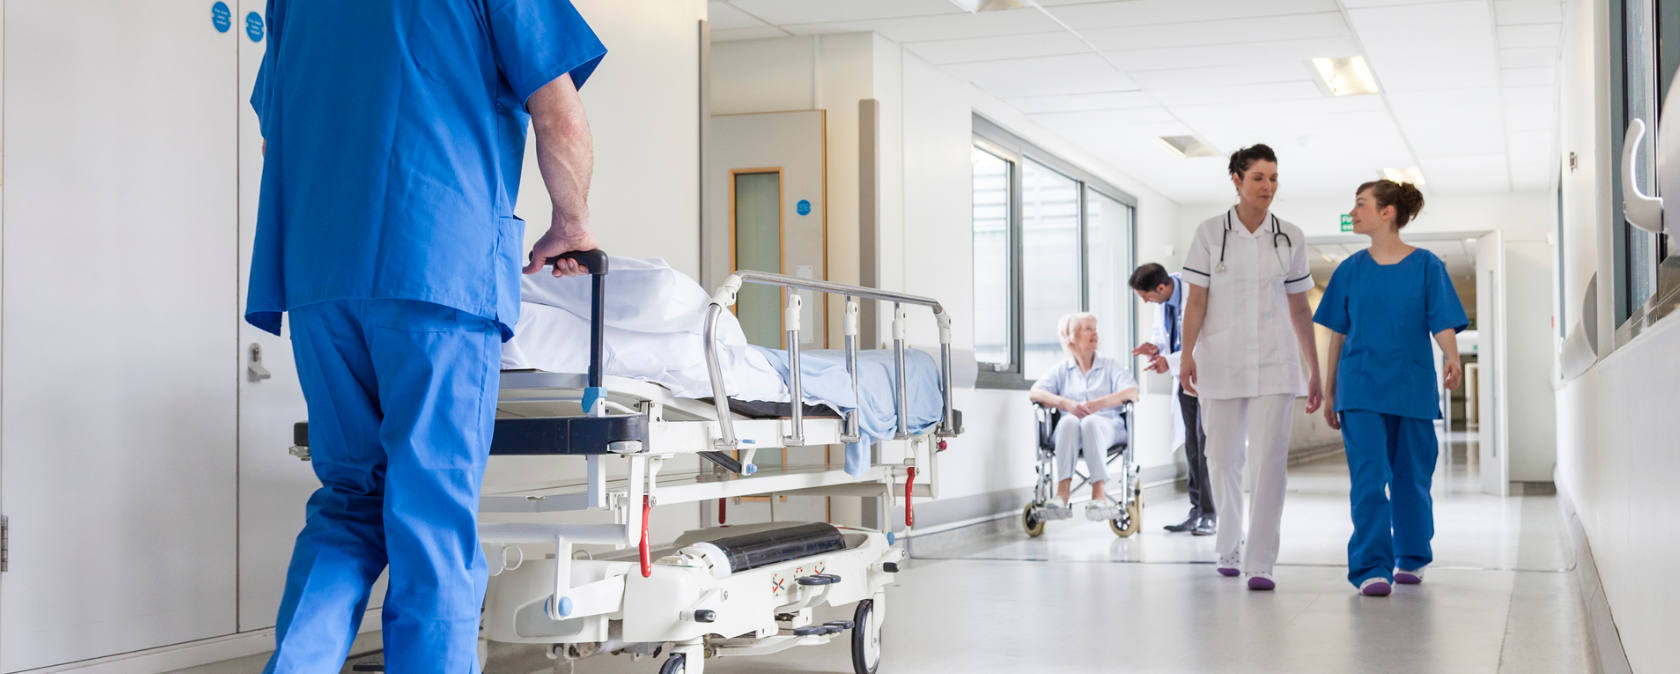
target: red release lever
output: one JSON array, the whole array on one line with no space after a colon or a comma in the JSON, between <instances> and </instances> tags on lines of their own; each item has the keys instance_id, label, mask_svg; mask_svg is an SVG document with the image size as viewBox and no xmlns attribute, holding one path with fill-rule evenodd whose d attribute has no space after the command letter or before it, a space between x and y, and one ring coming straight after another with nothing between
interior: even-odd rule
<instances>
[{"instance_id":1,"label":"red release lever","mask_svg":"<svg viewBox=\"0 0 1680 674\"><path fill-rule=\"evenodd\" d=\"M726 508L727 498L718 498L718 520L720 525L726 524Z\"/></svg>"},{"instance_id":2,"label":"red release lever","mask_svg":"<svg viewBox=\"0 0 1680 674\"><path fill-rule=\"evenodd\" d=\"M649 495L644 495L643 514L641 526L641 537L639 545L640 563L642 576L646 578L651 576L649 520L651 516L651 500Z\"/></svg>"},{"instance_id":3,"label":"red release lever","mask_svg":"<svg viewBox=\"0 0 1680 674\"><path fill-rule=\"evenodd\" d=\"M914 520L912 499L913 489L913 483L916 473L916 468L912 466L907 469L907 478L905 488L905 522L907 527L913 527Z\"/></svg>"}]
</instances>

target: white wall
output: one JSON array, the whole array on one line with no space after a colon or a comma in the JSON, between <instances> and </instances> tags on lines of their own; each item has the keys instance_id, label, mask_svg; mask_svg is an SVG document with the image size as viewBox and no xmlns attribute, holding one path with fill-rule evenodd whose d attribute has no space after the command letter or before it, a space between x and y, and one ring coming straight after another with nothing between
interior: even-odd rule
<instances>
[{"instance_id":1,"label":"white wall","mask_svg":"<svg viewBox=\"0 0 1680 674\"><path fill-rule=\"evenodd\" d=\"M1574 152L1578 163L1564 172L1564 298L1570 323L1580 320L1579 309L1587 280L1596 271L1599 275L1599 316L1588 318L1586 327L1599 335L1601 360L1580 376L1557 385L1558 488L1580 518L1621 644L1634 671L1665 671L1680 659L1680 642L1672 638L1672 608L1680 599L1680 589L1649 580L1661 577L1680 540L1673 523L1680 513L1672 483L1680 472L1680 437L1674 417L1680 374L1680 318L1673 315L1614 351L1611 285L1613 281L1611 162L1620 160L1620 149L1609 145L1612 126L1621 122L1610 117L1610 16L1608 0L1571 0L1566 5L1561 121L1563 158ZM1600 598L1588 587L1588 601Z\"/></svg>"},{"instance_id":2,"label":"white wall","mask_svg":"<svg viewBox=\"0 0 1680 674\"><path fill-rule=\"evenodd\" d=\"M619 256L663 258L675 268L696 277L699 271L699 21L706 16L704 0L576 0L575 4L609 50L605 59L581 91L592 130L595 153L594 176L589 200L592 226L604 250ZM552 209L532 149L527 150L516 213L527 220L527 247L547 229Z\"/></svg>"}]
</instances>

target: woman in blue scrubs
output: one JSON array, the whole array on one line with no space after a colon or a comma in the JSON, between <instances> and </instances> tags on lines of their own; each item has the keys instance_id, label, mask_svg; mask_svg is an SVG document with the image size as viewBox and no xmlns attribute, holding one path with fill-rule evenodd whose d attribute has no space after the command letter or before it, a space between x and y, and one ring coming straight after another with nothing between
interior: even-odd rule
<instances>
[{"instance_id":1,"label":"woman in blue scrubs","mask_svg":"<svg viewBox=\"0 0 1680 674\"><path fill-rule=\"evenodd\" d=\"M1371 237L1371 246L1340 263L1329 283L1313 320L1333 331L1330 341L1326 415L1329 425L1342 431L1351 475L1351 501L1354 532L1349 544L1349 580L1365 596L1388 596L1393 583L1421 584L1424 569L1432 560L1433 515L1430 488L1438 451L1433 421L1442 416L1429 339L1432 335L1445 357L1445 387L1457 388L1462 372L1455 334L1468 326L1466 315L1443 262L1430 252L1403 243L1398 233L1424 205L1416 186L1383 180L1361 184L1351 216L1355 232Z\"/></svg>"}]
</instances>

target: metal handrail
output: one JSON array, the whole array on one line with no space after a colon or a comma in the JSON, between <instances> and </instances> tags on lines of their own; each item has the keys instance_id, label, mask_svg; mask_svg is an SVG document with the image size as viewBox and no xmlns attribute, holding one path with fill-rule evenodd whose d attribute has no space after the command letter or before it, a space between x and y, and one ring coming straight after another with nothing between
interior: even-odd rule
<instances>
[{"instance_id":1,"label":"metal handrail","mask_svg":"<svg viewBox=\"0 0 1680 674\"><path fill-rule=\"evenodd\" d=\"M939 326L941 353L942 417L935 433L941 437L954 436L952 403L951 318L937 300L903 293L755 271L739 271L727 278L713 294L704 328L705 353L721 435L713 444L716 449L726 451L738 448L717 351L717 324L723 310L735 304L742 285L747 283L844 295L847 302L846 331L846 360L855 395L857 388L856 354L857 340L855 314L858 298L894 303L894 333L895 373L898 379L898 437L903 438L907 431L904 324L908 314L900 305L908 304L930 307ZM800 380L799 326L797 320L788 320L784 338L790 360L790 382L794 429L788 440L803 441L803 392ZM847 433L856 436L856 410L848 416ZM799 306L796 298L790 298L788 309L790 316Z\"/></svg>"}]
</instances>

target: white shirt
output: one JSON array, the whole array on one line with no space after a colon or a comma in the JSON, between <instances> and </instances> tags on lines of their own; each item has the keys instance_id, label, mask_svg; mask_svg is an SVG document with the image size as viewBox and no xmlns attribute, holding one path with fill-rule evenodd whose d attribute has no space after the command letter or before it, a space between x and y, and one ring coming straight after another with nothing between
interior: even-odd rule
<instances>
[{"instance_id":1,"label":"white shirt","mask_svg":"<svg viewBox=\"0 0 1680 674\"><path fill-rule=\"evenodd\" d=\"M1070 357L1053 366L1032 387L1079 402L1090 402L1118 392L1138 387L1129 368L1116 359L1098 354L1094 355L1091 369L1087 372L1081 372L1076 360ZM1121 418L1119 407L1111 407L1096 413L1101 416Z\"/></svg>"},{"instance_id":2,"label":"white shirt","mask_svg":"<svg viewBox=\"0 0 1680 674\"><path fill-rule=\"evenodd\" d=\"M1208 289L1208 305L1194 353L1197 365L1196 388L1201 399L1235 399L1280 394L1305 395L1306 385L1300 361L1299 344L1291 320L1288 295L1302 293L1313 287L1304 236L1299 228L1268 213L1259 228L1250 234L1233 209L1200 223L1183 266L1183 281Z\"/></svg>"}]
</instances>

